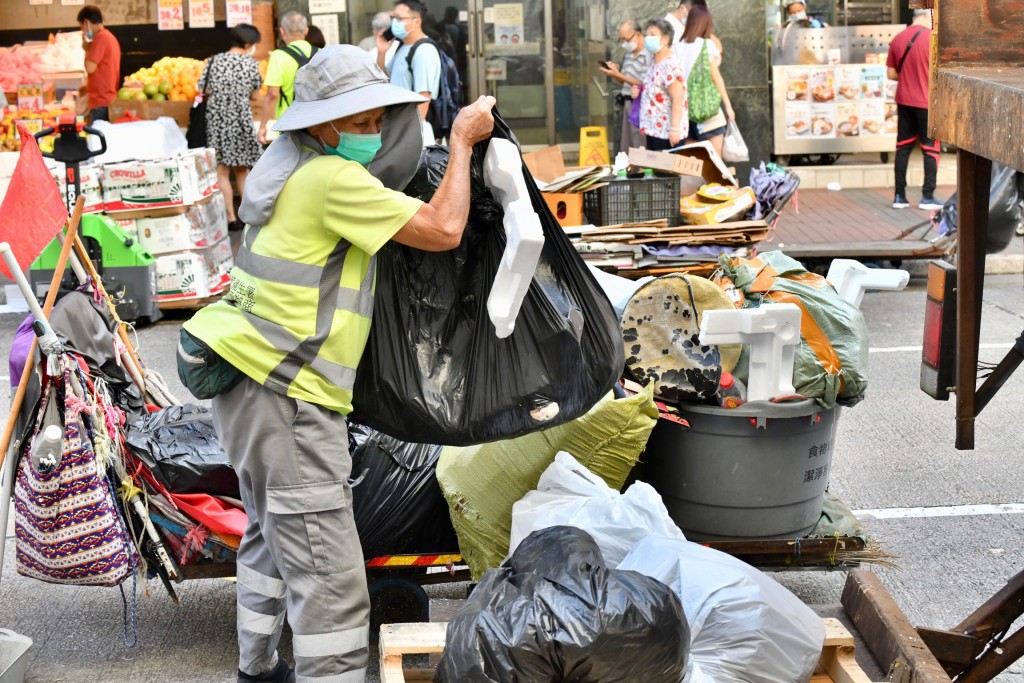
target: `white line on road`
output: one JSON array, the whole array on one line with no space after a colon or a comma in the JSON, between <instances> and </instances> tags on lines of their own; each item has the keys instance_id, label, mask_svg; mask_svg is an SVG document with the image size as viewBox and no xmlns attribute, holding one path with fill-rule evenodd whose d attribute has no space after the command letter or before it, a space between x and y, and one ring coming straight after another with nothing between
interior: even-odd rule
<instances>
[{"instance_id":1,"label":"white line on road","mask_svg":"<svg viewBox=\"0 0 1024 683\"><path fill-rule=\"evenodd\" d=\"M922 350L922 346L897 346L895 347L875 347L869 348L869 353L898 353L911 352L920 353ZM993 343L989 344L979 344L979 349L1008 349L1013 347L1013 343Z\"/></svg>"},{"instance_id":2,"label":"white line on road","mask_svg":"<svg viewBox=\"0 0 1024 683\"><path fill-rule=\"evenodd\" d=\"M1024 504L1018 503L1006 503L1004 504L983 504L952 506L914 507L902 507L879 509L866 509L854 511L854 515L859 519L873 519L877 520L886 519L924 518L941 517L960 517L986 515L1019 514L1024 513Z\"/></svg>"}]
</instances>

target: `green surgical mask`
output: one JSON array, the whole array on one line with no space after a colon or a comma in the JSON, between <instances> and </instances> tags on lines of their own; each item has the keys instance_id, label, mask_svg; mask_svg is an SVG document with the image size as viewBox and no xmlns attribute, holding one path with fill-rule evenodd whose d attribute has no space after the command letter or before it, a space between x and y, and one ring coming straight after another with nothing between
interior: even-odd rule
<instances>
[{"instance_id":1,"label":"green surgical mask","mask_svg":"<svg viewBox=\"0 0 1024 683\"><path fill-rule=\"evenodd\" d=\"M357 134L338 131L330 122L331 127L339 136L339 141L336 147L329 146L321 140L325 148L329 152L345 159L359 163L365 167L371 161L382 146L381 134Z\"/></svg>"}]
</instances>

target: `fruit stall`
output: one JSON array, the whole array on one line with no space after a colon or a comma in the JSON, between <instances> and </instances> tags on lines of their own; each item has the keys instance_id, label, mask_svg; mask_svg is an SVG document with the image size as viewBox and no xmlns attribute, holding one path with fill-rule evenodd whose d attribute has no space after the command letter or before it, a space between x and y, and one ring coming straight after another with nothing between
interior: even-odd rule
<instances>
[{"instance_id":1,"label":"fruit stall","mask_svg":"<svg viewBox=\"0 0 1024 683\"><path fill-rule=\"evenodd\" d=\"M114 122L127 116L134 119L152 120L164 116L172 117L182 128L188 125L188 112L198 91L198 82L204 66L204 61L185 57L163 57L150 66L140 69L124 78L123 87L117 92L117 98L110 106L110 117Z\"/></svg>"}]
</instances>

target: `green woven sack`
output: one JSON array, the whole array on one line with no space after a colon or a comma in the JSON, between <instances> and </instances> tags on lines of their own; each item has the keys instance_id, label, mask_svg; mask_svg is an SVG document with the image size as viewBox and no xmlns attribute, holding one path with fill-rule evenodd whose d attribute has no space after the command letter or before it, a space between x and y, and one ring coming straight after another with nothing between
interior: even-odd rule
<instances>
[{"instance_id":1,"label":"green woven sack","mask_svg":"<svg viewBox=\"0 0 1024 683\"><path fill-rule=\"evenodd\" d=\"M615 490L621 488L644 448L658 418L658 409L653 402L653 383L634 396L615 400L609 394L585 415L563 425L513 439L468 447L444 447L435 472L441 489L448 502L453 525L457 533L462 556L476 581L489 569L499 566L507 554L510 542L512 506L537 485L541 475L553 461L557 452L566 451Z\"/></svg>"},{"instance_id":2,"label":"green woven sack","mask_svg":"<svg viewBox=\"0 0 1024 683\"><path fill-rule=\"evenodd\" d=\"M687 81L688 103L688 117L690 121L701 122L706 121L719 112L722 104L721 95L712 78L711 63L707 46L708 40L704 39L701 51L692 69Z\"/></svg>"}]
</instances>

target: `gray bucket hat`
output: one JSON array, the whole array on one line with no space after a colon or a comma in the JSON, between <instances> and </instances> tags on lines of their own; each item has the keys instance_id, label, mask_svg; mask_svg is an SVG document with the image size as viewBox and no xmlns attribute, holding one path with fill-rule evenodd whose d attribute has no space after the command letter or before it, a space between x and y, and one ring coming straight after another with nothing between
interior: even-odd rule
<instances>
[{"instance_id":1,"label":"gray bucket hat","mask_svg":"<svg viewBox=\"0 0 1024 683\"><path fill-rule=\"evenodd\" d=\"M330 45L318 51L311 60L296 72L294 91L295 99L272 128L281 132L298 130L379 107L388 107L401 104L418 104L428 101L417 93L390 84L387 74L379 67L371 54L355 46L347 45Z\"/></svg>"}]
</instances>

